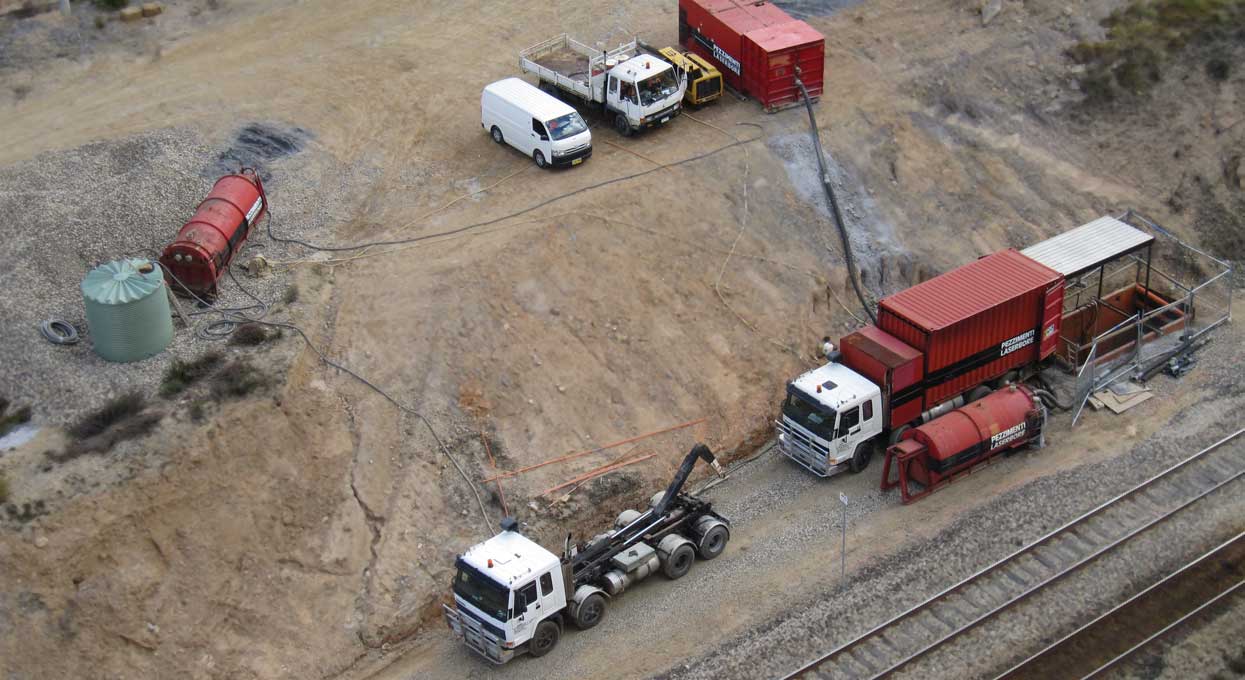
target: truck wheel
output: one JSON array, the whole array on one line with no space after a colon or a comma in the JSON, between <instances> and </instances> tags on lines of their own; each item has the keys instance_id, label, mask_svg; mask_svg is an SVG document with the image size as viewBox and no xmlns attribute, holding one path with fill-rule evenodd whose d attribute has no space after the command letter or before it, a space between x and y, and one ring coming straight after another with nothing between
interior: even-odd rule
<instances>
[{"instance_id":1,"label":"truck wheel","mask_svg":"<svg viewBox=\"0 0 1245 680\"><path fill-rule=\"evenodd\" d=\"M504 139L503 134L497 126L493 126L490 131L491 136L494 142L498 144L504 144Z\"/></svg>"},{"instance_id":2,"label":"truck wheel","mask_svg":"<svg viewBox=\"0 0 1245 680\"><path fill-rule=\"evenodd\" d=\"M854 473L858 473L864 470L868 465L871 459L873 451L872 441L864 441L857 445L849 464L850 470Z\"/></svg>"},{"instance_id":3,"label":"truck wheel","mask_svg":"<svg viewBox=\"0 0 1245 680\"><path fill-rule=\"evenodd\" d=\"M547 167L547 162L543 154L540 150L533 151L533 158L537 166L542 169Z\"/></svg>"},{"instance_id":4,"label":"truck wheel","mask_svg":"<svg viewBox=\"0 0 1245 680\"><path fill-rule=\"evenodd\" d=\"M542 657L554 648L560 639L560 630L556 623L550 620L546 620L539 623L529 643L529 652L532 657Z\"/></svg>"},{"instance_id":5,"label":"truck wheel","mask_svg":"<svg viewBox=\"0 0 1245 680\"><path fill-rule=\"evenodd\" d=\"M621 114L617 114L614 121L614 127L619 134L625 137L631 136L633 131L625 116Z\"/></svg>"},{"instance_id":6,"label":"truck wheel","mask_svg":"<svg viewBox=\"0 0 1245 680\"><path fill-rule=\"evenodd\" d=\"M670 580L676 580L687 574L694 561L695 555L695 551L690 543L683 543L676 548L670 554L664 566L664 573Z\"/></svg>"},{"instance_id":7,"label":"truck wheel","mask_svg":"<svg viewBox=\"0 0 1245 680\"><path fill-rule=\"evenodd\" d=\"M725 525L719 524L715 524L700 540L697 551L700 558L706 560L710 560L715 558L723 552L729 540L729 530Z\"/></svg>"},{"instance_id":8,"label":"truck wheel","mask_svg":"<svg viewBox=\"0 0 1245 680\"><path fill-rule=\"evenodd\" d=\"M581 630L587 630L598 624L604 618L606 605L604 597L599 593L593 593L587 597L580 603L575 612L574 623Z\"/></svg>"}]
</instances>

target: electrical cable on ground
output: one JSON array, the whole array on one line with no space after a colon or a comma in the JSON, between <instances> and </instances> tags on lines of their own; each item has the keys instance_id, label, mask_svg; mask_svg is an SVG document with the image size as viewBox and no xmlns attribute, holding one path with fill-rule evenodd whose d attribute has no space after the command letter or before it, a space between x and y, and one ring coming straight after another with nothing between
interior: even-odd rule
<instances>
[{"instance_id":1,"label":"electrical cable on ground","mask_svg":"<svg viewBox=\"0 0 1245 680\"><path fill-rule=\"evenodd\" d=\"M328 252L346 252L375 247L410 244L458 234L494 224L530 213L543 207L579 194L644 176L667 168L690 163L711 157L729 149L759 140L761 136L733 142L704 153L689 157L660 166L584 186L537 202L525 208L491 219L436 233L406 238L366 242L349 245L327 245L315 244L296 238L279 237L273 233L271 211L269 211L266 227L269 238L275 242L298 245L313 250Z\"/></svg>"},{"instance_id":2,"label":"electrical cable on ground","mask_svg":"<svg viewBox=\"0 0 1245 680\"><path fill-rule=\"evenodd\" d=\"M794 80L800 90L808 113L815 154L820 171L820 181L831 208L831 212L843 244L843 254L847 265L849 279L863 309L872 322L876 324L877 320L872 308L864 296L860 286L858 273L849 238L824 160L819 133L812 104L805 87L798 75Z\"/></svg>"},{"instance_id":3,"label":"electrical cable on ground","mask_svg":"<svg viewBox=\"0 0 1245 680\"><path fill-rule=\"evenodd\" d=\"M490 526L488 514L478 488L452 454L439 436L429 420L420 412L401 403L384 390L351 369L331 359L315 345L301 327L290 323L269 321L240 314L229 308L218 308L189 290L172 271L160 264L161 268L180 286L206 308L197 314L218 313L223 317L220 321L228 321L236 325L244 323L253 323L265 326L291 330L300 336L308 348L312 350L323 363L345 373L372 390L389 402L401 412L413 415L421 421L442 451L471 489L478 503L486 535ZM244 289L230 271L230 277L249 297L260 300ZM267 312L267 304L259 301L259 305ZM240 309L252 309L258 305L251 305Z\"/></svg>"}]
</instances>

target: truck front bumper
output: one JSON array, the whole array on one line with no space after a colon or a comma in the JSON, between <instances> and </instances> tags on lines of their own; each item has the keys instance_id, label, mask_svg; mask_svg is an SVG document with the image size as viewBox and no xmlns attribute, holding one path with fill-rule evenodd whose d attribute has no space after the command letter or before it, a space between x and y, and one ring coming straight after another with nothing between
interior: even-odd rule
<instances>
[{"instance_id":1,"label":"truck front bumper","mask_svg":"<svg viewBox=\"0 0 1245 680\"><path fill-rule=\"evenodd\" d=\"M456 609L443 604L443 614L447 624L453 634L463 641L465 645L494 664L503 664L511 660L515 654L515 650L503 648L500 640L494 635L485 630L482 623L471 616L462 614Z\"/></svg>"},{"instance_id":2,"label":"truck front bumper","mask_svg":"<svg viewBox=\"0 0 1245 680\"><path fill-rule=\"evenodd\" d=\"M639 127L645 129L664 124L678 116L681 111L681 104L676 104L664 110L650 116L646 117Z\"/></svg>"},{"instance_id":3,"label":"truck front bumper","mask_svg":"<svg viewBox=\"0 0 1245 680\"><path fill-rule=\"evenodd\" d=\"M566 155L560 156L553 156L550 163L555 167L565 167L578 164L590 158L592 154L592 148L590 143L584 148L576 150Z\"/></svg>"},{"instance_id":4,"label":"truck front bumper","mask_svg":"<svg viewBox=\"0 0 1245 680\"><path fill-rule=\"evenodd\" d=\"M789 426L780 420L775 422L778 433L778 445L781 452L814 474L821 477L828 477L843 471L847 466L847 461L836 463L830 459L829 451L825 447Z\"/></svg>"}]
</instances>

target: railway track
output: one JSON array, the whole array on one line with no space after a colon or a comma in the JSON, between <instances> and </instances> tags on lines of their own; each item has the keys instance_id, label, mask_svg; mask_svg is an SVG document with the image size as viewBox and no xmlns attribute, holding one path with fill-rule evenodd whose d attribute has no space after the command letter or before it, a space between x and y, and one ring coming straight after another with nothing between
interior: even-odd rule
<instances>
[{"instance_id":1,"label":"railway track","mask_svg":"<svg viewBox=\"0 0 1245 680\"><path fill-rule=\"evenodd\" d=\"M1243 428L1061 526L1033 542L783 677L872 679L887 676L984 623L1001 612L1018 606L1032 595L1090 563L1245 475L1245 447L1234 446L1245 432Z\"/></svg>"}]
</instances>

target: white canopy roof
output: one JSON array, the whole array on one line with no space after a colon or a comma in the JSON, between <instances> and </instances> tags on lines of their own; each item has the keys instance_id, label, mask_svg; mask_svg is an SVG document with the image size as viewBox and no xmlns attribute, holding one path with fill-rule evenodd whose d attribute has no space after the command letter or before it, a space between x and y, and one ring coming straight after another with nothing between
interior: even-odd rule
<instances>
[{"instance_id":1,"label":"white canopy roof","mask_svg":"<svg viewBox=\"0 0 1245 680\"><path fill-rule=\"evenodd\" d=\"M1154 241L1155 237L1113 217L1103 217L1024 249L1022 254L1057 271L1067 277L1074 276L1098 267L1107 262L1145 247Z\"/></svg>"}]
</instances>

